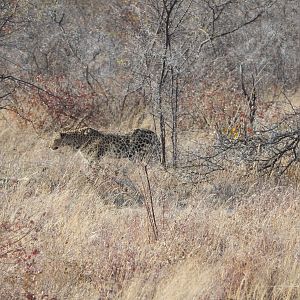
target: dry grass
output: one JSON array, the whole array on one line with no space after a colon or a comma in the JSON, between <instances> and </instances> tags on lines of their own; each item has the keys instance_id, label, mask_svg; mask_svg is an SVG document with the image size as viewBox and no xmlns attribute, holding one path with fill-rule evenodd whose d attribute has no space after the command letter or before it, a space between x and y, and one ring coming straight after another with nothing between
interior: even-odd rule
<instances>
[{"instance_id":1,"label":"dry grass","mask_svg":"<svg viewBox=\"0 0 300 300\"><path fill-rule=\"evenodd\" d=\"M95 185L88 178L79 156L63 151L53 152L47 148L47 141L40 140L33 132L11 128L9 124L0 123L0 194L1 200L0 223L0 299L300 299L300 196L297 186L281 186L268 182L260 183L249 179L239 180L238 172L222 174L210 184L184 185L172 175L155 166L148 168L158 230L158 241L154 240L145 207L140 204L141 199L149 199L145 174L141 166L135 166L118 161L104 161L102 173L98 176Z\"/></svg>"}]
</instances>

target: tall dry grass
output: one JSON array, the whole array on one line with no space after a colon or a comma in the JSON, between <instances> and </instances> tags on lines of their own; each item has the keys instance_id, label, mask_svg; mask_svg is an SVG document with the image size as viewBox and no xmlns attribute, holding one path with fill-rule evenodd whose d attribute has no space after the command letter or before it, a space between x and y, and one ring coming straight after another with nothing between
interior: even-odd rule
<instances>
[{"instance_id":1,"label":"tall dry grass","mask_svg":"<svg viewBox=\"0 0 300 300\"><path fill-rule=\"evenodd\" d=\"M146 176L142 166L136 166L124 161L103 160L100 175L89 175L79 156L65 150L54 152L47 148L48 141L38 138L34 132L13 128L11 124L2 122L0 133L0 292L0 299L300 299L300 197L297 184L275 184L268 180L260 181L256 178L241 179L237 170L220 174L211 183L183 184L174 173L169 173L156 166L149 166L148 171L159 238L155 241L143 200L149 201L149 193Z\"/></svg>"}]
</instances>

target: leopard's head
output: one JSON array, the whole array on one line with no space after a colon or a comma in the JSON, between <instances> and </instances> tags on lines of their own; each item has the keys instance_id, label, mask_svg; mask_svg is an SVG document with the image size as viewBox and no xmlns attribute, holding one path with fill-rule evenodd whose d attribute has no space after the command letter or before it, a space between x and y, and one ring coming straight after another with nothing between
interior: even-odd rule
<instances>
[{"instance_id":1,"label":"leopard's head","mask_svg":"<svg viewBox=\"0 0 300 300\"><path fill-rule=\"evenodd\" d=\"M57 150L57 149L65 146L69 146L76 150L80 149L82 145L86 143L88 139L89 139L93 129L89 128L78 129L80 130L71 131L61 132L56 135L50 145L51 150Z\"/></svg>"}]
</instances>

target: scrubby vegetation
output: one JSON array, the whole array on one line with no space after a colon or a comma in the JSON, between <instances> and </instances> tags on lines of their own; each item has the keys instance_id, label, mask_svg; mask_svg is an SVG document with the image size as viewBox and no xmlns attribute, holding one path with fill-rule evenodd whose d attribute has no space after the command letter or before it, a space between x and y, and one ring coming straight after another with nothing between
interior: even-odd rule
<instances>
[{"instance_id":1,"label":"scrubby vegetation","mask_svg":"<svg viewBox=\"0 0 300 300\"><path fill-rule=\"evenodd\" d=\"M299 109L300 50L299 39L299 4L297 0L217 1L212 0L186 1L171 0L109 1L3 1L0 6L0 299L300 299L300 278ZM106 132L128 132L136 128L147 128L157 132L161 143L161 164L140 162L104 157L100 163L100 169L90 170L78 153L63 149L50 151L49 143L55 131L80 128L90 126Z\"/></svg>"}]
</instances>

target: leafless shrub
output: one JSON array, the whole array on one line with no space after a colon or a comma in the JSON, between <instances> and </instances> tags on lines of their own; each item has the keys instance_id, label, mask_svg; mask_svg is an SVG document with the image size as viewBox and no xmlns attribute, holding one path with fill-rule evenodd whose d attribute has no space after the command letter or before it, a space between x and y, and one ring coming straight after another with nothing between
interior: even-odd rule
<instances>
[{"instance_id":1,"label":"leafless shrub","mask_svg":"<svg viewBox=\"0 0 300 300\"><path fill-rule=\"evenodd\" d=\"M248 171L253 170L265 174L282 175L290 168L298 164L299 158L299 114L297 113L285 118L270 128L254 132L252 135L240 136L236 131L231 135L232 132L218 132L218 143L214 153L215 154L203 159L206 161L210 161L212 166L218 161L220 165L220 169L225 169L229 168L228 163L235 165L244 164Z\"/></svg>"}]
</instances>

